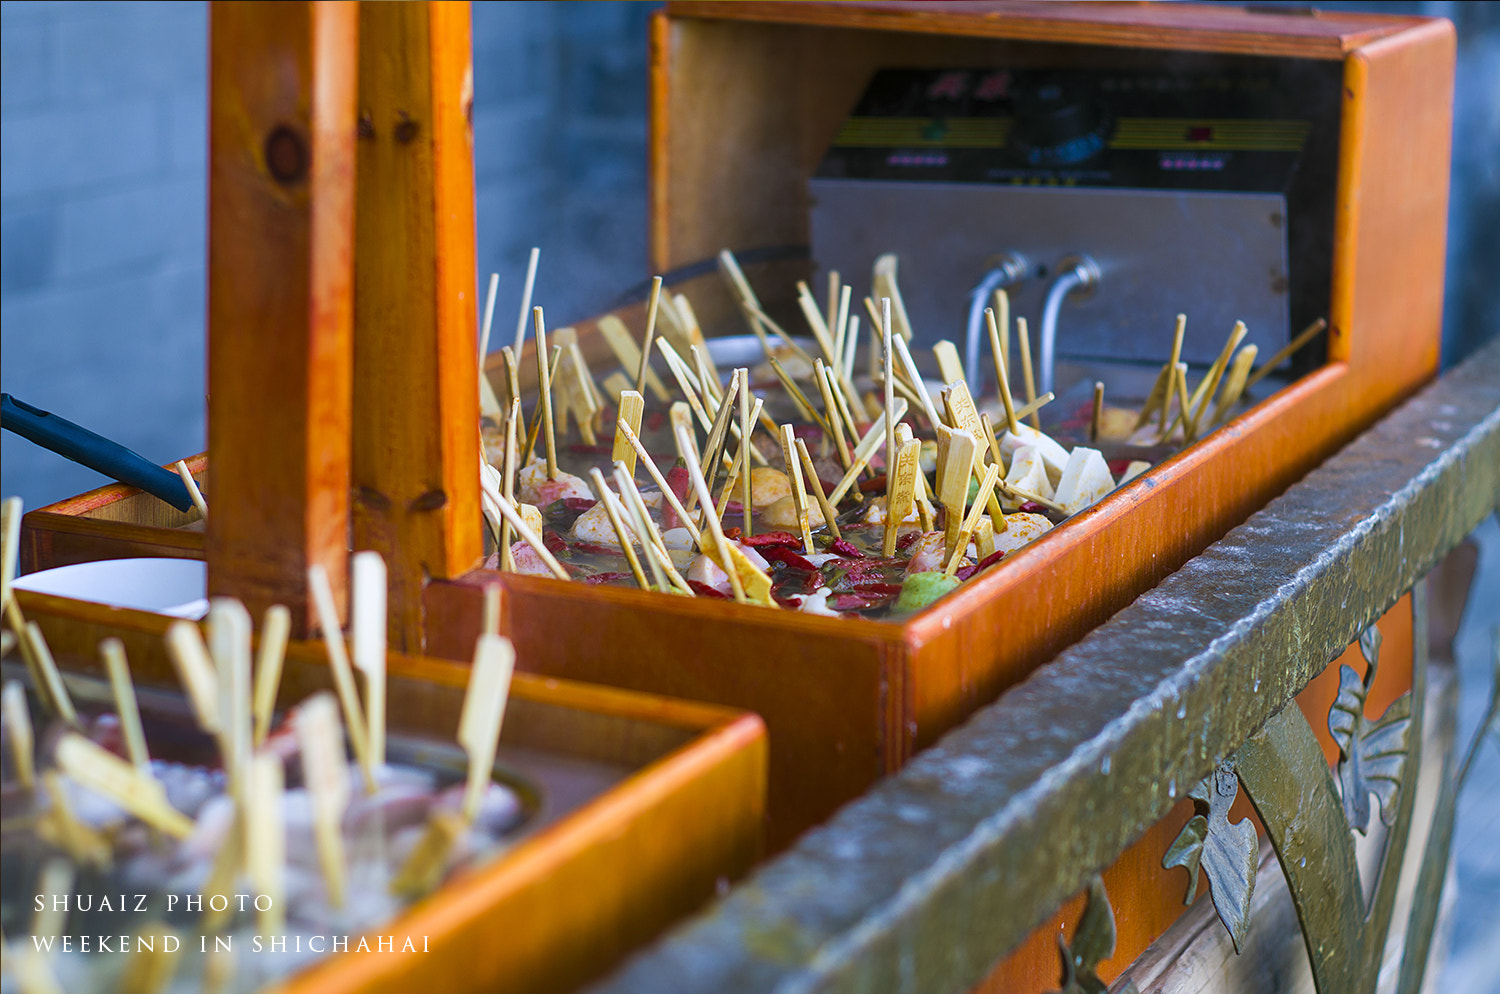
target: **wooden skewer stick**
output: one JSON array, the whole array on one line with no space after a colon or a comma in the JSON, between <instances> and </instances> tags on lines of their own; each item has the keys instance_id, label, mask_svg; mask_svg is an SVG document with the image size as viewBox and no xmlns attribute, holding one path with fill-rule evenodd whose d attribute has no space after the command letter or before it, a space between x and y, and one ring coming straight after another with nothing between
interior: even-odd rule
<instances>
[{"instance_id":1,"label":"wooden skewer stick","mask_svg":"<svg viewBox=\"0 0 1500 994\"><path fill-rule=\"evenodd\" d=\"M258 748L265 740L270 728L290 631L290 610L283 605L273 605L267 609L264 618L254 677L254 722L253 745Z\"/></svg>"},{"instance_id":2,"label":"wooden skewer stick","mask_svg":"<svg viewBox=\"0 0 1500 994\"><path fill-rule=\"evenodd\" d=\"M689 352L692 357L700 386L703 387L705 395L712 398L716 403L722 403L723 390L718 373L707 354L707 349L694 344L689 347Z\"/></svg>"},{"instance_id":3,"label":"wooden skewer stick","mask_svg":"<svg viewBox=\"0 0 1500 994\"><path fill-rule=\"evenodd\" d=\"M835 349L835 353L831 360L841 369L845 353L851 296L851 287L846 285L840 290L836 320L833 326L833 337Z\"/></svg>"},{"instance_id":4,"label":"wooden skewer stick","mask_svg":"<svg viewBox=\"0 0 1500 994\"><path fill-rule=\"evenodd\" d=\"M354 553L350 560L352 597L351 613L352 659L354 666L364 674L367 729L371 765L377 769L385 763L387 619L387 569L381 554L372 550Z\"/></svg>"},{"instance_id":5,"label":"wooden skewer stick","mask_svg":"<svg viewBox=\"0 0 1500 994\"><path fill-rule=\"evenodd\" d=\"M32 934L36 936L61 936L66 929L68 918L68 902L63 902L62 908L52 899L53 895L72 895L76 877L73 866L65 859L54 857L43 863L37 881L37 892L43 896L40 907L34 907L31 923Z\"/></svg>"},{"instance_id":6,"label":"wooden skewer stick","mask_svg":"<svg viewBox=\"0 0 1500 994\"><path fill-rule=\"evenodd\" d=\"M953 576L966 551L979 520L985 511L988 501L993 498L994 491L999 479L1000 465L996 463L987 467L974 502L960 529L955 546L948 554L948 559L945 571L946 575Z\"/></svg>"},{"instance_id":7,"label":"wooden skewer stick","mask_svg":"<svg viewBox=\"0 0 1500 994\"><path fill-rule=\"evenodd\" d=\"M1002 336L995 309L987 308L984 313L991 341L995 370L999 393L1005 412L1009 431L1019 435L1019 418L1016 412L1010 388L1005 342L1008 338L1008 331ZM1004 298L1008 309L1008 296ZM997 297L997 303L1002 298Z\"/></svg>"},{"instance_id":8,"label":"wooden skewer stick","mask_svg":"<svg viewBox=\"0 0 1500 994\"><path fill-rule=\"evenodd\" d=\"M848 320L847 329L844 346L844 352L840 368L834 371L835 377L842 376L843 380L852 383L854 362L857 354L860 320L858 315L851 315Z\"/></svg>"},{"instance_id":9,"label":"wooden skewer stick","mask_svg":"<svg viewBox=\"0 0 1500 994\"><path fill-rule=\"evenodd\" d=\"M526 522L514 503L506 497L488 480L482 480L482 490L512 529L538 556L556 578L565 580L570 579L569 574L546 547L540 535Z\"/></svg>"},{"instance_id":10,"label":"wooden skewer stick","mask_svg":"<svg viewBox=\"0 0 1500 994\"><path fill-rule=\"evenodd\" d=\"M708 514L705 520L712 542L712 549L727 577L735 600L741 603L747 603L746 591L739 575L739 569L723 531L721 523L715 514ZM695 459L687 459L687 467L693 488L698 494L699 500L706 508L711 504L712 498L700 467ZM678 429L679 442L685 433Z\"/></svg>"},{"instance_id":11,"label":"wooden skewer stick","mask_svg":"<svg viewBox=\"0 0 1500 994\"><path fill-rule=\"evenodd\" d=\"M1023 380L1028 403L1034 402L1037 398L1029 338L1029 330L1025 317L1016 317L1017 338L1022 364ZM1039 430L1041 426L1039 416L1033 414L1031 421L1032 427Z\"/></svg>"},{"instance_id":12,"label":"wooden skewer stick","mask_svg":"<svg viewBox=\"0 0 1500 994\"><path fill-rule=\"evenodd\" d=\"M1236 322L1229 337L1205 378L1194 393L1191 405L1191 416L1184 415L1187 440L1195 439L1201 422L1227 368L1232 354L1246 335L1246 328L1243 322Z\"/></svg>"},{"instance_id":13,"label":"wooden skewer stick","mask_svg":"<svg viewBox=\"0 0 1500 994\"><path fill-rule=\"evenodd\" d=\"M33 789L36 782L34 752L34 733L26 701L24 688L18 680L6 681L0 696L0 710L3 710L6 733L12 754L14 769L22 787L28 791Z\"/></svg>"},{"instance_id":14,"label":"wooden skewer stick","mask_svg":"<svg viewBox=\"0 0 1500 994\"><path fill-rule=\"evenodd\" d=\"M1159 441L1163 441L1171 432L1176 425L1182 422L1190 408L1190 404L1186 389L1188 368L1186 363L1178 362L1174 368L1175 391L1179 402L1179 410L1175 419L1166 426Z\"/></svg>"},{"instance_id":15,"label":"wooden skewer stick","mask_svg":"<svg viewBox=\"0 0 1500 994\"><path fill-rule=\"evenodd\" d=\"M620 494L619 500L629 523L629 530L625 529L623 521L617 530L626 548L631 548L631 533L633 532L640 544L653 578L654 583L646 588L664 591L671 589L671 584L661 565L661 559L646 526L641 520L634 503L627 494L623 470L617 462L614 475ZM613 510L613 504L606 495L606 507ZM611 514L612 523L615 517Z\"/></svg>"},{"instance_id":16,"label":"wooden skewer stick","mask_svg":"<svg viewBox=\"0 0 1500 994\"><path fill-rule=\"evenodd\" d=\"M797 285L799 305L819 347L829 361L834 361L835 355L833 344L829 329L817 307L816 301L805 281L799 281Z\"/></svg>"},{"instance_id":17,"label":"wooden skewer stick","mask_svg":"<svg viewBox=\"0 0 1500 994\"><path fill-rule=\"evenodd\" d=\"M338 614L325 568L316 562L308 568L309 585L329 659L329 666L342 709L348 737L363 775L367 791L372 794L375 789L374 769L371 760L365 722Z\"/></svg>"},{"instance_id":18,"label":"wooden skewer stick","mask_svg":"<svg viewBox=\"0 0 1500 994\"><path fill-rule=\"evenodd\" d=\"M776 358L772 357L769 362L775 374L788 394L805 418L816 425L826 433L831 430L828 424L818 412L816 408ZM819 359L816 363L821 364L823 360Z\"/></svg>"},{"instance_id":19,"label":"wooden skewer stick","mask_svg":"<svg viewBox=\"0 0 1500 994\"><path fill-rule=\"evenodd\" d=\"M790 482L794 512L803 541L805 552L810 555L815 553L811 533L810 520L800 458L796 446L796 439L792 424L782 424L780 428L780 437L786 474Z\"/></svg>"},{"instance_id":20,"label":"wooden skewer stick","mask_svg":"<svg viewBox=\"0 0 1500 994\"><path fill-rule=\"evenodd\" d=\"M295 729L299 743L304 783L310 795L315 843L329 903L336 908L344 906L346 867L341 822L349 800L349 776L337 706L332 696L325 691L315 693L301 704L296 713Z\"/></svg>"},{"instance_id":21,"label":"wooden skewer stick","mask_svg":"<svg viewBox=\"0 0 1500 994\"><path fill-rule=\"evenodd\" d=\"M56 769L42 771L40 777L50 808L38 828L56 844L65 849L76 863L107 868L111 861L112 846L109 840L100 832L78 818L64 782L63 774ZM39 930L34 930L34 934L44 934Z\"/></svg>"},{"instance_id":22,"label":"wooden skewer stick","mask_svg":"<svg viewBox=\"0 0 1500 994\"><path fill-rule=\"evenodd\" d=\"M1037 412L1055 399L1055 393L1048 391L1016 411L1018 420L1026 418Z\"/></svg>"},{"instance_id":23,"label":"wooden skewer stick","mask_svg":"<svg viewBox=\"0 0 1500 994\"><path fill-rule=\"evenodd\" d=\"M735 299L759 309L760 304L758 299L732 252L726 248L718 254L719 270L729 284Z\"/></svg>"},{"instance_id":24,"label":"wooden skewer stick","mask_svg":"<svg viewBox=\"0 0 1500 994\"><path fill-rule=\"evenodd\" d=\"M257 902L257 927L262 935L280 933L284 923L283 900L285 892L286 824L283 812L284 776L281 757L270 754L258 754L251 759L248 774L248 801L245 814L245 847L246 869L255 893L272 899L263 911Z\"/></svg>"},{"instance_id":25,"label":"wooden skewer stick","mask_svg":"<svg viewBox=\"0 0 1500 994\"><path fill-rule=\"evenodd\" d=\"M219 737L224 768L229 780L231 792L242 812L246 799L248 768L252 745L251 696L251 619L243 604L236 599L218 597L211 601L207 622L210 655L214 658L218 680L220 728Z\"/></svg>"},{"instance_id":26,"label":"wooden skewer stick","mask_svg":"<svg viewBox=\"0 0 1500 994\"><path fill-rule=\"evenodd\" d=\"M881 333L884 386L883 411L885 415L887 482L886 490L888 519L887 538L890 545L889 520L895 489L898 450L895 437L897 419L892 412L894 408L894 353L892 341L891 312L891 302L889 296L881 300ZM890 557L894 552L887 552L885 556Z\"/></svg>"},{"instance_id":27,"label":"wooden skewer stick","mask_svg":"<svg viewBox=\"0 0 1500 994\"><path fill-rule=\"evenodd\" d=\"M982 413L980 417L985 443L989 451L993 465L1005 468L997 436L988 415ZM1006 519L997 499L991 494L989 512L994 534L1004 534L1008 529Z\"/></svg>"},{"instance_id":28,"label":"wooden skewer stick","mask_svg":"<svg viewBox=\"0 0 1500 994\"><path fill-rule=\"evenodd\" d=\"M694 519L675 494L652 458L633 431L627 425L621 424L619 429L661 491L664 499L685 527L691 532L695 531L693 524ZM680 446L685 443L686 447L678 450L685 459L691 456L691 461L697 461L697 456L690 433L680 427L675 433ZM701 541L695 533L693 542L701 548Z\"/></svg>"},{"instance_id":29,"label":"wooden skewer stick","mask_svg":"<svg viewBox=\"0 0 1500 994\"><path fill-rule=\"evenodd\" d=\"M1140 409L1133 431L1142 428L1160 408L1162 421L1161 426L1165 429L1167 410L1172 398L1173 372L1176 363L1179 359L1186 321L1186 314L1177 314L1172 352L1168 362L1162 366L1145 401Z\"/></svg>"},{"instance_id":30,"label":"wooden skewer stick","mask_svg":"<svg viewBox=\"0 0 1500 994\"><path fill-rule=\"evenodd\" d=\"M0 549L0 601L8 608L12 597L12 585L18 572L19 535L22 521L23 503L20 497L8 497L0 505L0 541L3 541L3 549ZM20 633L18 629L15 634L19 637Z\"/></svg>"},{"instance_id":31,"label":"wooden skewer stick","mask_svg":"<svg viewBox=\"0 0 1500 994\"><path fill-rule=\"evenodd\" d=\"M842 538L836 519L837 511L828 500L821 481L818 476L814 462L803 439L797 438L795 442L808 487L819 505L827 528L834 539Z\"/></svg>"},{"instance_id":32,"label":"wooden skewer stick","mask_svg":"<svg viewBox=\"0 0 1500 994\"><path fill-rule=\"evenodd\" d=\"M642 356L641 366L637 373L635 381L635 391L644 392L647 367L650 361L651 347L654 339L662 286L662 277L654 276L652 282L652 287L648 305L647 320L643 346L641 350Z\"/></svg>"},{"instance_id":33,"label":"wooden skewer stick","mask_svg":"<svg viewBox=\"0 0 1500 994\"><path fill-rule=\"evenodd\" d=\"M43 678L47 693L58 715L68 724L75 727L79 725L76 711L58 668L39 625L34 621L27 621L19 637L29 643L31 651Z\"/></svg>"},{"instance_id":34,"label":"wooden skewer stick","mask_svg":"<svg viewBox=\"0 0 1500 994\"><path fill-rule=\"evenodd\" d=\"M1096 380L1093 391L1093 399L1089 435L1090 445L1096 445L1100 433L1104 402L1104 383Z\"/></svg>"},{"instance_id":35,"label":"wooden skewer stick","mask_svg":"<svg viewBox=\"0 0 1500 994\"><path fill-rule=\"evenodd\" d=\"M847 396L843 390L843 386L831 369L827 375L829 388L838 407L838 415L843 419L851 444L857 444L860 436ZM851 449L851 465L853 457Z\"/></svg>"},{"instance_id":36,"label":"wooden skewer stick","mask_svg":"<svg viewBox=\"0 0 1500 994\"><path fill-rule=\"evenodd\" d=\"M179 839L185 838L192 833L193 822L169 804L163 785L156 779L142 775L134 766L76 732L64 732L56 747L55 760L60 770L78 784L109 799L151 826Z\"/></svg>"},{"instance_id":37,"label":"wooden skewer stick","mask_svg":"<svg viewBox=\"0 0 1500 994\"><path fill-rule=\"evenodd\" d=\"M932 347L932 352L937 362L941 381L945 383L949 383L959 380L967 380L967 374L956 347L951 341L941 340Z\"/></svg>"},{"instance_id":38,"label":"wooden skewer stick","mask_svg":"<svg viewBox=\"0 0 1500 994\"><path fill-rule=\"evenodd\" d=\"M505 374L505 380L509 396L508 402L513 403L521 400L521 393L519 379L519 361L516 353L512 349L510 345L502 347L500 351Z\"/></svg>"},{"instance_id":39,"label":"wooden skewer stick","mask_svg":"<svg viewBox=\"0 0 1500 994\"><path fill-rule=\"evenodd\" d=\"M644 400L642 394L634 390L630 390L619 395L617 426L612 452L612 461L624 462L629 472L634 472L635 464L635 452L622 433L622 426L638 434L644 410Z\"/></svg>"},{"instance_id":40,"label":"wooden skewer stick","mask_svg":"<svg viewBox=\"0 0 1500 994\"><path fill-rule=\"evenodd\" d=\"M775 321L757 307L746 306L747 310L756 323L770 329L796 356L811 366L815 357L809 353L787 332ZM763 338L763 348L769 358L772 354L772 350L769 346L769 340Z\"/></svg>"},{"instance_id":41,"label":"wooden skewer stick","mask_svg":"<svg viewBox=\"0 0 1500 994\"><path fill-rule=\"evenodd\" d=\"M1310 342L1328 326L1325 318L1318 318L1300 333L1286 346L1276 352L1261 366L1254 371L1246 381L1244 389L1248 390L1290 357Z\"/></svg>"},{"instance_id":42,"label":"wooden skewer stick","mask_svg":"<svg viewBox=\"0 0 1500 994\"><path fill-rule=\"evenodd\" d=\"M952 429L941 425L938 430L941 459L938 469L937 495L939 502L945 509L945 554L951 556L962 526L968 497L968 488L976 457L977 441L971 433L962 429Z\"/></svg>"},{"instance_id":43,"label":"wooden skewer stick","mask_svg":"<svg viewBox=\"0 0 1500 994\"><path fill-rule=\"evenodd\" d=\"M172 622L165 634L166 650L185 692L199 727L206 732L217 735L222 729L219 708L218 679L198 626L186 620Z\"/></svg>"},{"instance_id":44,"label":"wooden skewer stick","mask_svg":"<svg viewBox=\"0 0 1500 994\"><path fill-rule=\"evenodd\" d=\"M739 391L740 465L740 474L742 490L742 532L745 538L751 537L753 532L752 473L751 462L757 451L753 443L753 423L750 411L751 390L749 385L748 370L745 370ZM717 509L710 517L718 518Z\"/></svg>"},{"instance_id":45,"label":"wooden skewer stick","mask_svg":"<svg viewBox=\"0 0 1500 994\"><path fill-rule=\"evenodd\" d=\"M996 315L998 326L998 336L992 339L992 354L994 361L1004 368L1008 380L1009 376L1010 308L1010 301L1007 289L1001 286L994 291L993 300L993 309Z\"/></svg>"},{"instance_id":46,"label":"wooden skewer stick","mask_svg":"<svg viewBox=\"0 0 1500 994\"><path fill-rule=\"evenodd\" d=\"M622 368L628 371L633 384L634 375L642 365L642 353L632 333L617 316L610 314L600 318L596 326ZM667 403L670 399L670 394L660 376L647 364L646 386L659 402Z\"/></svg>"},{"instance_id":47,"label":"wooden skewer stick","mask_svg":"<svg viewBox=\"0 0 1500 994\"><path fill-rule=\"evenodd\" d=\"M1016 487L1001 480L996 483L996 490L1009 500L1019 503L1035 503L1047 509L1060 514L1069 514L1068 509L1049 498Z\"/></svg>"},{"instance_id":48,"label":"wooden skewer stick","mask_svg":"<svg viewBox=\"0 0 1500 994\"><path fill-rule=\"evenodd\" d=\"M512 402L511 411L507 419L502 483L500 489L507 499L514 501L514 483L519 466L518 434L524 422L520 398L516 397ZM502 569L513 572L516 568L511 547L511 526L508 519L502 519L499 536L499 555ZM487 478L488 474L481 473L483 478ZM497 505L495 513L500 514Z\"/></svg>"},{"instance_id":49,"label":"wooden skewer stick","mask_svg":"<svg viewBox=\"0 0 1500 994\"><path fill-rule=\"evenodd\" d=\"M540 403L540 420L545 446L548 480L555 480L558 474L555 435L553 421L550 367L542 307L534 307L533 312L535 347L538 364L538 380Z\"/></svg>"},{"instance_id":50,"label":"wooden skewer stick","mask_svg":"<svg viewBox=\"0 0 1500 994\"><path fill-rule=\"evenodd\" d=\"M886 443L886 426L887 414L883 411L856 446L853 455L853 463L828 498L836 507L875 453ZM908 408L907 401L896 398L893 416L897 421L903 416Z\"/></svg>"},{"instance_id":51,"label":"wooden skewer stick","mask_svg":"<svg viewBox=\"0 0 1500 994\"><path fill-rule=\"evenodd\" d=\"M176 472L186 487L194 505L199 512L201 517L206 521L208 513L207 506L201 491L186 464L185 460L178 460L175 465Z\"/></svg>"},{"instance_id":52,"label":"wooden skewer stick","mask_svg":"<svg viewBox=\"0 0 1500 994\"><path fill-rule=\"evenodd\" d=\"M1259 350L1255 344L1244 346L1235 356L1210 423L1216 424L1227 418L1234 408L1239 402L1244 391L1247 377Z\"/></svg>"},{"instance_id":53,"label":"wooden skewer stick","mask_svg":"<svg viewBox=\"0 0 1500 994\"><path fill-rule=\"evenodd\" d=\"M623 553L638 584L643 589L651 589L651 585L644 572L634 549L636 538L623 520L623 509L617 506L618 498L608 489L600 468L594 467L588 472L596 495L601 503L622 547Z\"/></svg>"},{"instance_id":54,"label":"wooden skewer stick","mask_svg":"<svg viewBox=\"0 0 1500 994\"><path fill-rule=\"evenodd\" d=\"M481 633L500 634L502 621L501 614L501 584L493 582L484 584L481 623Z\"/></svg>"},{"instance_id":55,"label":"wooden skewer stick","mask_svg":"<svg viewBox=\"0 0 1500 994\"><path fill-rule=\"evenodd\" d=\"M463 819L470 822L476 817L493 776L494 759L505 712L514 665L515 653L510 641L500 636L486 633L479 635L459 723L458 742L468 755L468 769L462 808Z\"/></svg>"},{"instance_id":56,"label":"wooden skewer stick","mask_svg":"<svg viewBox=\"0 0 1500 994\"><path fill-rule=\"evenodd\" d=\"M632 478L625 474L622 467L617 464L614 473L622 501L630 514L632 527L641 537L643 548L653 566L653 573L662 589L673 588L692 596L691 588L675 567L662 535L651 517L649 508L645 503Z\"/></svg>"},{"instance_id":57,"label":"wooden skewer stick","mask_svg":"<svg viewBox=\"0 0 1500 994\"><path fill-rule=\"evenodd\" d=\"M920 441L913 438L899 445L896 458L888 464L888 480L892 481L888 489L885 528L883 539L883 553L887 558L894 555L901 525L911 511L915 497L916 477L919 471Z\"/></svg>"},{"instance_id":58,"label":"wooden skewer stick","mask_svg":"<svg viewBox=\"0 0 1500 994\"><path fill-rule=\"evenodd\" d=\"M815 366L816 381L823 401L827 421L832 430L833 440L842 466L847 470L851 462L851 458L844 430L844 421L834 396L830 381L833 372L820 361Z\"/></svg>"},{"instance_id":59,"label":"wooden skewer stick","mask_svg":"<svg viewBox=\"0 0 1500 994\"><path fill-rule=\"evenodd\" d=\"M527 321L531 313L531 306L539 256L539 247L533 247L530 251L521 304L518 315L514 345L514 352L517 357L521 356Z\"/></svg>"},{"instance_id":60,"label":"wooden skewer stick","mask_svg":"<svg viewBox=\"0 0 1500 994\"><path fill-rule=\"evenodd\" d=\"M835 355L842 355L838 347L839 343L839 330L838 311L841 283L839 274L837 270L831 270L828 274L828 289L825 320L835 346Z\"/></svg>"},{"instance_id":61,"label":"wooden skewer stick","mask_svg":"<svg viewBox=\"0 0 1500 994\"><path fill-rule=\"evenodd\" d=\"M722 459L730 428L736 412L736 398L740 389L743 372L744 389L748 392L748 369L736 369L733 373L727 393L720 399L718 411L702 451L701 465L705 469L707 483L712 491ZM696 493L689 491L687 505L690 510L694 508L697 500Z\"/></svg>"},{"instance_id":62,"label":"wooden skewer stick","mask_svg":"<svg viewBox=\"0 0 1500 994\"><path fill-rule=\"evenodd\" d=\"M502 415L502 410L493 388L484 370L485 362L488 354L494 307L498 292L499 273L492 273L489 279L478 344L478 384L480 413L482 417L490 417L498 420Z\"/></svg>"},{"instance_id":63,"label":"wooden skewer stick","mask_svg":"<svg viewBox=\"0 0 1500 994\"><path fill-rule=\"evenodd\" d=\"M118 638L111 637L102 641L99 647L109 677L128 758L144 776L151 777L150 761L138 704L123 644Z\"/></svg>"},{"instance_id":64,"label":"wooden skewer stick","mask_svg":"<svg viewBox=\"0 0 1500 994\"><path fill-rule=\"evenodd\" d=\"M893 344L900 359L901 365L904 369L920 404L931 426L935 428L942 422L924 381L911 355L905 339L894 335Z\"/></svg>"}]
</instances>

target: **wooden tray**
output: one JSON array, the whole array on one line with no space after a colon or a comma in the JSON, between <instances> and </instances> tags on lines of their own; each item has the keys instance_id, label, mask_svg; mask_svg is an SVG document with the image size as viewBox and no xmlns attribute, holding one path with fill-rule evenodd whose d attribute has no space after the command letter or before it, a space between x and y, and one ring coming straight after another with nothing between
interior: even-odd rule
<instances>
[{"instance_id":1,"label":"wooden tray","mask_svg":"<svg viewBox=\"0 0 1500 994\"><path fill-rule=\"evenodd\" d=\"M1216 431L904 624L835 619L481 571L429 583L423 591L425 653L463 660L480 625L480 585L498 580L505 589L505 625L526 667L541 673L753 709L766 719L772 742L769 805L772 847L779 848L1160 580L1295 481L1434 374L1438 363L1454 41L1448 22L1361 14L1275 15L1230 8L1084 4L672 3L652 22L652 262L663 271L711 256L720 248L806 243L808 218L802 184L870 72L883 65L985 65L1061 52L1076 65L1189 51L1205 57L1322 60L1342 65L1343 113L1336 170L1326 363ZM706 327L714 327L713 279L692 296ZM578 339L591 360L605 356L592 322L581 322ZM725 157L720 149L731 138L757 154ZM27 515L28 537L57 519L36 522Z\"/></svg>"},{"instance_id":2,"label":"wooden tray","mask_svg":"<svg viewBox=\"0 0 1500 994\"><path fill-rule=\"evenodd\" d=\"M723 881L743 874L760 856L764 831L766 735L757 716L722 708L517 673L502 734L502 747L513 746L633 769L621 784L525 838L499 857L458 877L375 932L430 937L428 955L346 953L328 956L277 989L318 994L415 990L547 992L573 989L605 972L628 952L710 898ZM22 612L40 624L65 671L102 674L95 646L107 635L124 640L137 684L177 688L161 639L172 618L18 590ZM467 667L449 661L394 655L389 660L388 718L391 731L452 740L467 680ZM288 651L279 703L291 704L332 685L320 643L293 642Z\"/></svg>"}]
</instances>

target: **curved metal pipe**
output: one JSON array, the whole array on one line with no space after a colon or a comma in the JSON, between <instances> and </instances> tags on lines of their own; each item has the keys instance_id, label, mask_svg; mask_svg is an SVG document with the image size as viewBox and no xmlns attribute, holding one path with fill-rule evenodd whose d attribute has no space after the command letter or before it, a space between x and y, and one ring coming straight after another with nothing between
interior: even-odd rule
<instances>
[{"instance_id":1,"label":"curved metal pipe","mask_svg":"<svg viewBox=\"0 0 1500 994\"><path fill-rule=\"evenodd\" d=\"M965 344L965 371L970 392L975 397L980 396L982 378L978 372L980 348L983 332L983 313L988 299L995 290L1019 283L1029 273L1029 267L1024 258L1015 253L1007 253L1002 256L998 265L988 271L971 293L971 298Z\"/></svg>"},{"instance_id":2,"label":"curved metal pipe","mask_svg":"<svg viewBox=\"0 0 1500 994\"><path fill-rule=\"evenodd\" d=\"M1039 350L1039 390L1042 394L1053 391L1056 327L1061 304L1068 295L1078 289L1088 289L1097 286L1100 276L1098 266L1087 256L1079 256L1072 260L1073 265L1054 279L1046 295L1041 324Z\"/></svg>"}]
</instances>

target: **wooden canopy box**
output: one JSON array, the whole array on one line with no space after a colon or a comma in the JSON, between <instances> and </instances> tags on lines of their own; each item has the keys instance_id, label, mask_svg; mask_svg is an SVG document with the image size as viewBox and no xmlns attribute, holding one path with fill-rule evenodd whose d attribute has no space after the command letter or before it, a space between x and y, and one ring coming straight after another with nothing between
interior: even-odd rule
<instances>
[{"instance_id":1,"label":"wooden canopy box","mask_svg":"<svg viewBox=\"0 0 1500 994\"><path fill-rule=\"evenodd\" d=\"M765 728L756 716L740 711L517 673L501 735L501 763L508 747L618 769L623 780L579 806L547 816L508 850L453 879L376 932L429 937L428 955L346 953L328 956L276 989L292 992L398 992L425 984L442 991L548 992L570 990L602 975L631 951L712 897L723 880L737 878L756 862L763 849L766 748ZM64 672L102 675L97 642L111 635L124 641L137 686L180 689L165 653L163 635L173 618L18 590L22 612L40 625ZM467 666L448 661L391 654L388 664L388 720L391 733L450 743L456 730L468 676ZM322 643L294 641L289 647L277 707L289 706L333 685Z\"/></svg>"},{"instance_id":2,"label":"wooden canopy box","mask_svg":"<svg viewBox=\"0 0 1500 994\"><path fill-rule=\"evenodd\" d=\"M1335 166L1329 175L1332 255L1328 273L1326 362L929 609L898 624L826 618L472 569L472 553L448 554L446 572L364 525L392 491L354 464L355 540L411 557L411 624L391 638L432 655L464 659L480 624L480 586L498 579L504 586L504 626L525 665L539 673L749 708L765 717L770 739L771 845L782 846L1160 580L1315 466L1436 372L1440 337L1454 42L1446 21L1345 13L1300 14L1174 4L954 3L673 3L657 14L651 26L651 243L654 268L668 271L732 249L807 243L806 179L872 71L886 66L1129 65L1186 52L1203 64L1290 61L1322 64L1341 107ZM453 528L478 530L464 458L441 462ZM729 303L710 277L689 292L709 334L732 327ZM790 280L750 276L772 309ZM591 322L581 322L580 343L593 361L606 355ZM208 541L211 588L226 569L215 565L214 512ZM637 307L622 315L638 334L643 324ZM411 484L400 499L415 501L422 488ZM255 483L241 474L234 495ZM45 524L28 515L28 535Z\"/></svg>"}]
</instances>

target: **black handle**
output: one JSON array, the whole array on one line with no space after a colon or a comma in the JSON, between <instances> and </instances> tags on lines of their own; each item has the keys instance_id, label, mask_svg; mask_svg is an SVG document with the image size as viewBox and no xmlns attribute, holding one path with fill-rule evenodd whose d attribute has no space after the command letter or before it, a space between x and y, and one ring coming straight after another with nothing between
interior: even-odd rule
<instances>
[{"instance_id":1,"label":"black handle","mask_svg":"<svg viewBox=\"0 0 1500 994\"><path fill-rule=\"evenodd\" d=\"M181 511L190 511L194 505L186 486L176 474L162 468L127 448L57 416L15 399L10 394L0 394L0 426L85 466L156 496Z\"/></svg>"}]
</instances>

